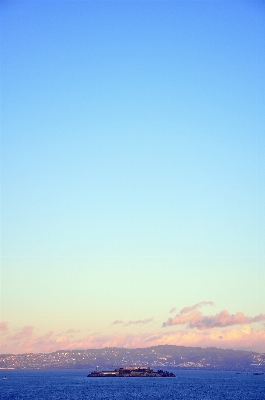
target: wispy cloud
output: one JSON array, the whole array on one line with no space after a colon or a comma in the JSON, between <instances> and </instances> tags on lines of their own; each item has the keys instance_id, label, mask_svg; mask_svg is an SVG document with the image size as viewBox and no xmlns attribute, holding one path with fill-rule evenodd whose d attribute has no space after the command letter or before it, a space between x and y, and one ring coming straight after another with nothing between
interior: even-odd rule
<instances>
[{"instance_id":1,"label":"wispy cloud","mask_svg":"<svg viewBox=\"0 0 265 400\"><path fill-rule=\"evenodd\" d=\"M211 301L203 301L201 302L200 302L192 306L188 307L184 307L180 312L180 314L185 314L190 312L198 308L200 308L207 305L213 305L215 304Z\"/></svg>"},{"instance_id":2,"label":"wispy cloud","mask_svg":"<svg viewBox=\"0 0 265 400\"><path fill-rule=\"evenodd\" d=\"M141 324L145 324L149 323L153 321L153 317L149 318L143 319L134 320L136 321L131 320L124 324L124 326L135 325Z\"/></svg>"},{"instance_id":3,"label":"wispy cloud","mask_svg":"<svg viewBox=\"0 0 265 400\"><path fill-rule=\"evenodd\" d=\"M68 333L72 334L80 332L80 329L76 330L78 329L71 328L67 330L66 333L66 334L70 334Z\"/></svg>"},{"instance_id":4,"label":"wispy cloud","mask_svg":"<svg viewBox=\"0 0 265 400\"><path fill-rule=\"evenodd\" d=\"M122 324L123 326L123 327L131 325L146 324L152 322L154 318L152 317L150 318L134 320L130 320L126 322L126 321L120 320L116 320L110 325L115 325Z\"/></svg>"},{"instance_id":5,"label":"wispy cloud","mask_svg":"<svg viewBox=\"0 0 265 400\"><path fill-rule=\"evenodd\" d=\"M168 312L171 313L176 312L176 307L174 307Z\"/></svg>"}]
</instances>

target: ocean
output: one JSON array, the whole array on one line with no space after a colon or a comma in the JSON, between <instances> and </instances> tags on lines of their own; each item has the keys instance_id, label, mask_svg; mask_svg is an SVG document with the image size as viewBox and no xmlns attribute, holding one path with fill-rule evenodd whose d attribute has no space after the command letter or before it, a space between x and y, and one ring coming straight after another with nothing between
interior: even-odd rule
<instances>
[{"instance_id":1,"label":"ocean","mask_svg":"<svg viewBox=\"0 0 265 400\"><path fill-rule=\"evenodd\" d=\"M265 375L256 375L244 373L209 371L174 371L176 378L86 378L90 371L84 370L0 370L0 398L6 400L94 400L152 400L190 400L265 400ZM4 375L8 378L3 380Z\"/></svg>"}]
</instances>

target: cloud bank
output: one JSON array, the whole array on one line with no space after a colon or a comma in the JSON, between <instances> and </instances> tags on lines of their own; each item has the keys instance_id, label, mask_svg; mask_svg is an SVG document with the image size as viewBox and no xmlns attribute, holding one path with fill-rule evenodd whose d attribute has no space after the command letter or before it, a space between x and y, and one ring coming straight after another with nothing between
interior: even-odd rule
<instances>
[{"instance_id":1,"label":"cloud bank","mask_svg":"<svg viewBox=\"0 0 265 400\"><path fill-rule=\"evenodd\" d=\"M194 330L188 331L184 329L177 331L161 331L163 332L133 334L125 333L105 334L96 332L79 338L73 335L69 335L65 334L58 337L52 330L42 335L38 335L34 333L36 329L30 333L27 327L22 328L20 332L28 332L28 335L20 335L20 339L15 335L8 337L10 338L0 345L0 352L5 354L10 353L43 352L50 352L59 350L113 347L138 348L169 344L183 346L191 346L227 348L265 352L265 330L263 329L256 331L249 326L245 326L238 329L234 328L229 328L214 330Z\"/></svg>"}]
</instances>

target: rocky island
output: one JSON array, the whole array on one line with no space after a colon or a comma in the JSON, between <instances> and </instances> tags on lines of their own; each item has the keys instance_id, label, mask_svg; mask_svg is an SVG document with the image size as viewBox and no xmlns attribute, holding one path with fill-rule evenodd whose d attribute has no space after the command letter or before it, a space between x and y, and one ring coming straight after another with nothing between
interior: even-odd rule
<instances>
[{"instance_id":1,"label":"rocky island","mask_svg":"<svg viewBox=\"0 0 265 400\"><path fill-rule=\"evenodd\" d=\"M152 369L148 367L126 367L128 366L117 369L112 370L114 371L94 371L90 373L87 377L176 377L173 373L166 371L161 370L155 371Z\"/></svg>"}]
</instances>

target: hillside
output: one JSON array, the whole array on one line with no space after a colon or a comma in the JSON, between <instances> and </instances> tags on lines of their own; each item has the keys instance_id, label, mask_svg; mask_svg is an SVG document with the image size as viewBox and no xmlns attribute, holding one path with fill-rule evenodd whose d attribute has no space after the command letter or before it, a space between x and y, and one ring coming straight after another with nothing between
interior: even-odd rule
<instances>
[{"instance_id":1,"label":"hillside","mask_svg":"<svg viewBox=\"0 0 265 400\"><path fill-rule=\"evenodd\" d=\"M8 354L0 355L0 369L43 369L66 368L85 368L89 369L102 368L110 368L119 366L134 365L161 367L166 367L178 369L200 369L223 370L250 371L265 371L265 354L252 352L228 349L190 347L167 345L163 345L144 348L131 349L123 348L112 348L77 350L61 350L50 353L29 353L16 355Z\"/></svg>"}]
</instances>

